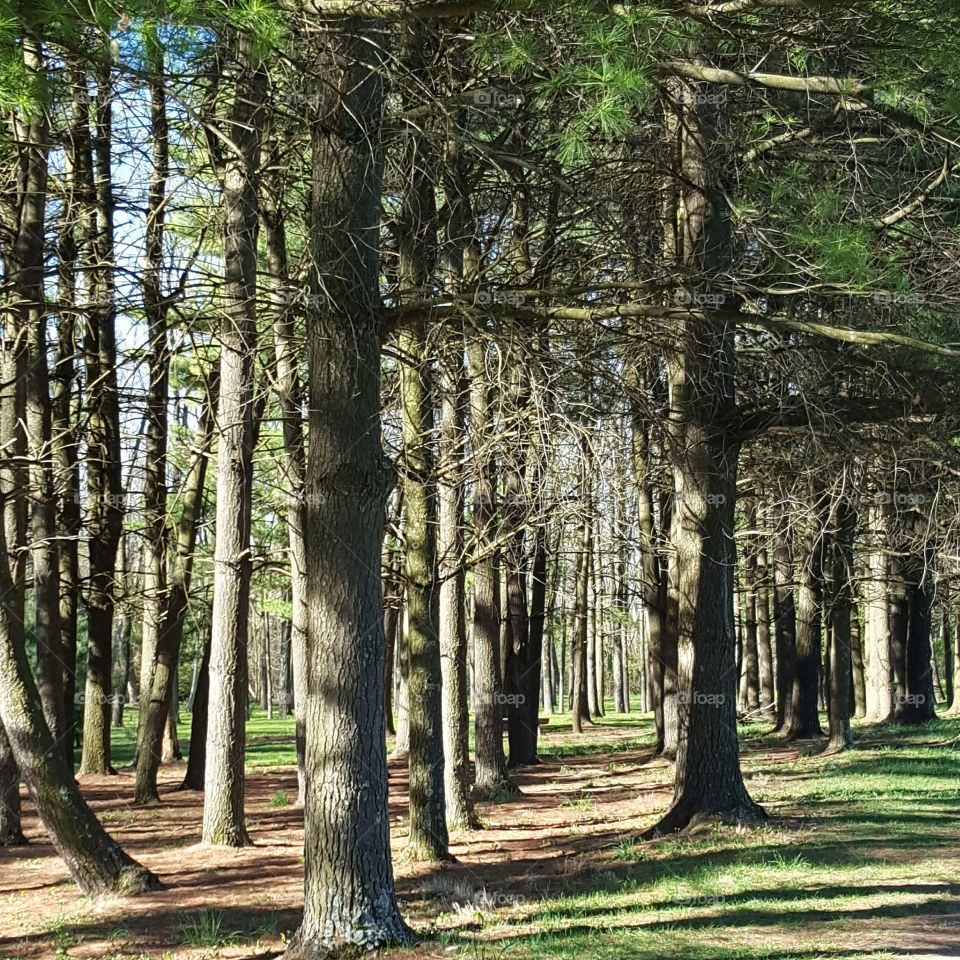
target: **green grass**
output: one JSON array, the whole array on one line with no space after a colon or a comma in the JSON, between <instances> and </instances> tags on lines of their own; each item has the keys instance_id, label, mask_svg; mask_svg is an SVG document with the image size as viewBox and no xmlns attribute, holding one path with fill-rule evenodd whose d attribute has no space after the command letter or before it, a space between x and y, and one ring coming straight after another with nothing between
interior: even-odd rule
<instances>
[{"instance_id":1,"label":"green grass","mask_svg":"<svg viewBox=\"0 0 960 960\"><path fill-rule=\"evenodd\" d=\"M832 757L804 756L792 761L755 748L774 744L762 723L747 725L743 767L750 791L774 815L768 827L746 831L718 827L694 838L673 838L644 843L629 835L573 875L532 890L527 879L523 904L475 917L475 928L450 927L444 936L449 956L480 960L504 957L519 960L656 960L827 960L833 958L882 960L910 953L911 938L948 921L955 930L960 892L960 748L954 744L934 744L960 734L960 720L939 720L921 729L859 727L856 750ZM593 752L609 758L610 750L593 742ZM590 735L586 733L582 754L590 752ZM651 779L664 776L662 768L650 772ZM918 947L918 955L938 952Z\"/></svg>"}]
</instances>

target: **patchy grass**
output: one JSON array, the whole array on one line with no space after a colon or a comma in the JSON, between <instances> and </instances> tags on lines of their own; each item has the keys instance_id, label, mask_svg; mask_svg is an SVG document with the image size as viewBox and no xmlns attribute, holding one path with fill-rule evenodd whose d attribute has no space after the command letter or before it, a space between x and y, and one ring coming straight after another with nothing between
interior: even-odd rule
<instances>
[{"instance_id":1,"label":"patchy grass","mask_svg":"<svg viewBox=\"0 0 960 960\"><path fill-rule=\"evenodd\" d=\"M486 830L457 832L452 841L456 862L431 872L396 861L401 909L424 939L415 951L389 951L387 960L674 960L895 960L957 957L960 928L960 754L960 720L939 720L920 728L855 726L857 749L840 755L820 756L822 741L786 746L759 720L742 725L742 766L749 791L772 814L769 824L753 831L701 825L686 835L645 842L638 838L670 804L672 770L652 757L653 729L650 716L606 716L577 739L571 733L569 715L555 715L541 733L541 765L515 772L521 792L479 804ZM202 795L163 791L159 807L135 808L129 804L130 772L89 785L96 809L111 828L171 884L166 892L94 909L67 883L52 849L6 850L0 871L16 870L30 882L0 894L0 958L98 960L246 960L279 955L297 925L302 887L302 814L289 803L296 784L293 720L267 719L255 710L248 726L248 818L256 847L215 853L198 847ZM395 852L402 851L406 829L406 766L391 762L391 824ZM129 711L126 730L135 731L135 712ZM171 768L166 784L174 785L180 774Z\"/></svg>"}]
</instances>

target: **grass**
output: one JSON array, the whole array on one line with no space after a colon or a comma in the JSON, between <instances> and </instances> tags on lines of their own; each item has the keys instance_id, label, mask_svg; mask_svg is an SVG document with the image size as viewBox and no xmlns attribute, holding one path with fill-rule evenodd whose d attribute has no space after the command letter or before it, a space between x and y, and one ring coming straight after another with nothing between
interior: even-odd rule
<instances>
[{"instance_id":1,"label":"grass","mask_svg":"<svg viewBox=\"0 0 960 960\"><path fill-rule=\"evenodd\" d=\"M960 914L960 745L948 742L960 735L960 719L940 719L920 728L854 726L856 750L821 758L814 743L796 757L759 720L741 725L742 766L749 791L773 815L768 827L742 832L725 827L647 843L626 832L614 845L586 856L575 871L532 881L518 866L516 888L511 887L510 861L506 860L502 888L467 913L445 912L428 896L404 900L408 918L428 939L429 954L468 960L811 960L877 960L914 955L932 958L951 954ZM642 767L628 754L649 749L654 733L649 715L604 716L578 740L561 742L551 733L569 732L570 715L553 716L541 736L541 756L554 764L558 786L577 774L577 757L612 773L628 771L638 790L669 778L663 766ZM272 937L277 924L269 911L241 929L214 910L188 916L180 933L191 947L217 950L252 937ZM247 724L248 769L294 764L293 719L268 719L256 708ZM589 782L557 805L569 809L572 820L605 816L603 797L588 794ZM78 944L78 932L68 917L59 917L46 925L52 943L64 953ZM119 763L137 723L131 709L125 731L113 731ZM282 790L270 796L270 807L286 807L291 798ZM180 735L187 743L189 714ZM944 940L924 941L940 930Z\"/></svg>"},{"instance_id":2,"label":"grass","mask_svg":"<svg viewBox=\"0 0 960 960\"><path fill-rule=\"evenodd\" d=\"M960 887L960 747L939 743L960 734L958 720L939 720L921 729L859 727L857 750L827 758L812 755L788 760L761 747L774 745L763 724L747 725L743 767L750 791L774 815L768 827L745 832L719 827L703 835L642 843L630 835L577 875L547 884L539 896L528 890L524 903L475 917L473 930L450 925L443 936L449 956L482 959L500 957L522 960L656 960L826 960L832 958L884 960L896 956L954 956ZM943 935L941 950L922 945L923 934L940 929ZM594 740L593 752L604 758L612 752ZM582 755L591 749L587 733Z\"/></svg>"}]
</instances>

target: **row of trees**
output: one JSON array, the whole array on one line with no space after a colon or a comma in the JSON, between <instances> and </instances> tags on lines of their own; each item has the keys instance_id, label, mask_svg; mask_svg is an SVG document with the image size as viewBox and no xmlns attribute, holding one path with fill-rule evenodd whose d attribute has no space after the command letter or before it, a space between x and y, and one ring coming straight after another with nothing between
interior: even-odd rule
<instances>
[{"instance_id":1,"label":"row of trees","mask_svg":"<svg viewBox=\"0 0 960 960\"><path fill-rule=\"evenodd\" d=\"M79 774L111 773L110 709L137 675L136 802L158 802L158 767L175 750L176 691L189 689L193 720L185 787L204 789L203 842L244 846L244 725L250 688L293 707L306 828L304 921L288 957L318 957L331 947L408 941L393 887L387 814L386 730L410 766L409 856L446 860L450 830L477 827L472 800L513 791L509 767L537 762L538 709L569 705L574 732L603 711L607 675L615 709L629 710L632 689L654 713L658 751L675 761L675 801L652 833L680 829L700 814L751 823L767 816L748 794L738 762L737 711L763 713L791 739L820 734L818 703L828 706L830 749L850 746L850 714L918 723L934 715L932 620L936 611L944 678L956 672L957 427L949 402L957 372L956 210L950 148L956 63L940 14L914 5L856 3L827 19L817 4L756 0L655 9L623 4L365 2L158 4L3 7L3 361L0 427L3 556L0 566L0 836L19 842L19 781L84 891L141 892L160 882L108 838L74 781L75 725L81 742Z\"/></svg>"}]
</instances>

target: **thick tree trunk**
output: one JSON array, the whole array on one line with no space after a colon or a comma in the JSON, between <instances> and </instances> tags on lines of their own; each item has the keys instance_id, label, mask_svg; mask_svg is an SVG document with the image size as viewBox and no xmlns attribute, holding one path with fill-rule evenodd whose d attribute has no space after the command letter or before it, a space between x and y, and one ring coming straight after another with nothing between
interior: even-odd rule
<instances>
[{"instance_id":1,"label":"thick tree trunk","mask_svg":"<svg viewBox=\"0 0 960 960\"><path fill-rule=\"evenodd\" d=\"M254 363L257 349L256 264L258 225L258 178L266 83L265 73L252 50L253 39L237 32L232 35L235 91L226 133L235 147L227 153L223 169L222 192L224 215L224 315L221 337L216 498L217 503L209 699L202 840L206 843L240 847L250 842L244 820L245 727L248 689L248 653L251 563L250 532L252 501L252 459L255 430Z\"/></svg>"},{"instance_id":2,"label":"thick tree trunk","mask_svg":"<svg viewBox=\"0 0 960 960\"><path fill-rule=\"evenodd\" d=\"M734 615L733 606L736 559L733 536L739 444L725 432L736 403L736 350L734 325L692 317L679 321L673 352L669 359L668 442L674 473L675 492L671 538L676 571L670 587L675 592L678 660L678 741L673 805L652 833L683 829L701 815L738 823L763 821L767 816L747 793L740 770L737 732ZM680 265L709 275L724 263L731 245L721 196L712 179L719 168L712 155L716 118L693 90L683 88L682 161L682 207Z\"/></svg>"},{"instance_id":3,"label":"thick tree trunk","mask_svg":"<svg viewBox=\"0 0 960 960\"><path fill-rule=\"evenodd\" d=\"M20 189L11 199L16 205L16 221L10 227L9 245L3 254L10 299L16 305L10 310L8 336L19 338L15 363L20 374L25 372L24 403L19 415L25 416L27 444L30 518L30 554L33 576L37 682L46 721L58 747L63 743L66 732L59 625L59 569L56 540L56 499L54 486L51 411L48 368L47 321L44 299L44 222L47 190L49 133L45 110L36 111L29 119L20 112L12 120L16 149L15 182ZM21 43L24 73L40 82L45 71L40 43L32 36L23 36ZM26 545L21 538L16 548ZM25 357L19 354L25 344Z\"/></svg>"},{"instance_id":4,"label":"thick tree trunk","mask_svg":"<svg viewBox=\"0 0 960 960\"><path fill-rule=\"evenodd\" d=\"M25 408L24 371L27 359L24 349L17 349L16 343L3 343L0 347L0 461L0 500L5 542L10 548L0 562L6 564L12 589L7 600L15 623L24 623L26 556L22 548L26 541L27 519L26 509L27 503L22 493L26 486L25 456L27 445L23 428ZM0 721L0 847L27 843L21 828L20 772L4 729Z\"/></svg>"},{"instance_id":5,"label":"thick tree trunk","mask_svg":"<svg viewBox=\"0 0 960 960\"><path fill-rule=\"evenodd\" d=\"M20 845L27 842L21 827L20 774L12 749L1 722L0 724L0 847Z\"/></svg>"},{"instance_id":6,"label":"thick tree trunk","mask_svg":"<svg viewBox=\"0 0 960 960\"><path fill-rule=\"evenodd\" d=\"M823 538L821 533L813 528L816 520L810 520L802 541L804 553L796 604L796 656L788 714L785 718L785 728L788 739L804 739L821 735L818 710L821 659Z\"/></svg>"},{"instance_id":7,"label":"thick tree trunk","mask_svg":"<svg viewBox=\"0 0 960 960\"><path fill-rule=\"evenodd\" d=\"M384 95L381 71L387 34L376 21L342 17L321 25L328 27L318 59L318 90L324 93L318 116L312 119L312 203L314 226L310 240L311 290L328 296L324 309L308 313L310 400L307 492L309 537L307 555L310 663L307 727L304 917L287 951L286 960L316 960L342 948L366 950L411 939L397 905L390 854L384 726L384 648L381 561L384 519L390 474L380 440L379 269L377 241L382 179L381 122Z\"/></svg>"}]
</instances>

